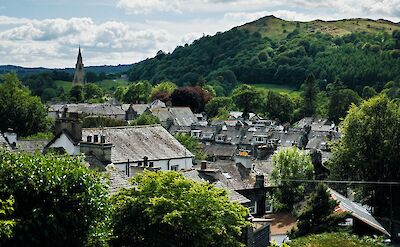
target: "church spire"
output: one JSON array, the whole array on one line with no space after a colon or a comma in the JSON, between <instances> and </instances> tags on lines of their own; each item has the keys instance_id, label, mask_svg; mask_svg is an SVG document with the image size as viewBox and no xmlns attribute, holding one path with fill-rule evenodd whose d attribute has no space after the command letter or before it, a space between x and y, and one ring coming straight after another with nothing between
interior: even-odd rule
<instances>
[{"instance_id":1,"label":"church spire","mask_svg":"<svg viewBox=\"0 0 400 247\"><path fill-rule=\"evenodd\" d=\"M85 75L83 68L84 68L83 62L80 45L79 46L77 61L75 69L74 79L73 80L73 85L83 84L86 82Z\"/></svg>"}]
</instances>

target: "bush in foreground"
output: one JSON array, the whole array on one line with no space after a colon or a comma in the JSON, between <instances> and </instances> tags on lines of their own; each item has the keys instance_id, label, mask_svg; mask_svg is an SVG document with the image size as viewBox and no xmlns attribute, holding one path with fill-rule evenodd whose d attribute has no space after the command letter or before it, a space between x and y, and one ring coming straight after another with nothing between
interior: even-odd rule
<instances>
[{"instance_id":1,"label":"bush in foreground","mask_svg":"<svg viewBox=\"0 0 400 247\"><path fill-rule=\"evenodd\" d=\"M381 238L374 238L368 237L360 238L356 236L345 233L325 233L323 234L311 235L304 237L299 238L292 241L289 244L290 247L356 247L360 246L367 247L381 247L385 246Z\"/></svg>"},{"instance_id":2,"label":"bush in foreground","mask_svg":"<svg viewBox=\"0 0 400 247\"><path fill-rule=\"evenodd\" d=\"M11 216L16 220L13 236L5 241L5 246L83 246L91 244L95 246L101 245L101 240L107 236L104 226L108 219L108 191L100 176L86 168L79 158L71 158L67 156L15 153L9 153L0 149L0 196L12 195L14 199L14 211Z\"/></svg>"},{"instance_id":3,"label":"bush in foreground","mask_svg":"<svg viewBox=\"0 0 400 247\"><path fill-rule=\"evenodd\" d=\"M218 247L225 246L243 246L239 240L241 235L241 230L248 225L245 218L248 214L248 209L237 203L231 203L225 190L219 189L208 183L199 183L186 179L180 174L176 172L145 172L134 178L132 189L122 191L113 198L114 207L113 227L115 238L112 244L116 246L143 246L147 247L166 246Z\"/></svg>"}]
</instances>

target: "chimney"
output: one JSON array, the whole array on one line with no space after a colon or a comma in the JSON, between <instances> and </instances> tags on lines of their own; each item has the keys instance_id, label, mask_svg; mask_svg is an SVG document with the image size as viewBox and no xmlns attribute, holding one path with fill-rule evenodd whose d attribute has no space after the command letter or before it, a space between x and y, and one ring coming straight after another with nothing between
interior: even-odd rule
<instances>
[{"instance_id":1,"label":"chimney","mask_svg":"<svg viewBox=\"0 0 400 247\"><path fill-rule=\"evenodd\" d=\"M57 135L61 133L64 130L68 131L72 136L75 141L79 141L82 140L82 127L81 123L79 119L79 115L77 113L73 114L73 113L68 114L68 108L64 106L63 111L61 118L56 119L55 126L55 133L53 134Z\"/></svg>"},{"instance_id":2,"label":"chimney","mask_svg":"<svg viewBox=\"0 0 400 247\"><path fill-rule=\"evenodd\" d=\"M90 135L88 136L87 137L87 141L88 143L92 142L92 136Z\"/></svg>"},{"instance_id":3,"label":"chimney","mask_svg":"<svg viewBox=\"0 0 400 247\"><path fill-rule=\"evenodd\" d=\"M205 160L201 161L201 170L206 170L207 168L207 161L203 161Z\"/></svg>"},{"instance_id":4,"label":"chimney","mask_svg":"<svg viewBox=\"0 0 400 247\"><path fill-rule=\"evenodd\" d=\"M103 145L106 141L106 137L103 135L101 135L101 142Z\"/></svg>"},{"instance_id":5,"label":"chimney","mask_svg":"<svg viewBox=\"0 0 400 247\"><path fill-rule=\"evenodd\" d=\"M94 135L94 140L93 141L94 143L98 143L99 141L99 137L98 139L99 136L98 135Z\"/></svg>"},{"instance_id":6,"label":"chimney","mask_svg":"<svg viewBox=\"0 0 400 247\"><path fill-rule=\"evenodd\" d=\"M255 186L257 188L264 188L264 175L256 175L256 179Z\"/></svg>"}]
</instances>

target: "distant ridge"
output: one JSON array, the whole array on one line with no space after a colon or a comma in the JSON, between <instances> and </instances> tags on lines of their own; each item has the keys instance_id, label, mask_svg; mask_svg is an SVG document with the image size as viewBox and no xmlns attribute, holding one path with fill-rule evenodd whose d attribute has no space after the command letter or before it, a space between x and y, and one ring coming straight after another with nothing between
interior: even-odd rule
<instances>
[{"instance_id":1,"label":"distant ridge","mask_svg":"<svg viewBox=\"0 0 400 247\"><path fill-rule=\"evenodd\" d=\"M33 68L11 65L0 65L0 74L8 73L13 71L15 72L20 76L24 76L39 73L57 71L63 71L72 74L74 73L74 68L53 68L35 67L31 67ZM118 65L114 66L110 65L96 66L91 66L85 67L85 71L88 72L93 72L98 74L103 72L107 74L114 73L126 73L132 66L132 64L128 64L126 65Z\"/></svg>"}]
</instances>

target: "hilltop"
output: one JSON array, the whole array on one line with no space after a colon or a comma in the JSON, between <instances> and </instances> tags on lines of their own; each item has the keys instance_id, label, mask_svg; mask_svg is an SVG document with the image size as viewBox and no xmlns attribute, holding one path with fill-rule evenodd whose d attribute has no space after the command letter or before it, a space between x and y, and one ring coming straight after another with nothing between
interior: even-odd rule
<instances>
[{"instance_id":1,"label":"hilltop","mask_svg":"<svg viewBox=\"0 0 400 247\"><path fill-rule=\"evenodd\" d=\"M400 24L381 19L377 20L362 18L345 19L341 20L331 21L316 20L308 22L292 21L287 21L271 15L243 25L238 28L253 32L258 32L263 36L277 40L286 38L287 34L292 32L296 29L300 30L303 33L315 33L319 32L334 36L342 36L359 32L371 33L371 34L383 32L392 32L396 30L400 30ZM286 33L282 31L286 29Z\"/></svg>"},{"instance_id":2,"label":"hilltop","mask_svg":"<svg viewBox=\"0 0 400 247\"><path fill-rule=\"evenodd\" d=\"M129 78L133 81L145 79L155 83L166 80L171 80L180 85L208 84L213 87L220 95L228 93L237 82L252 84L274 84L287 87L298 88L309 73L314 73L322 88L338 78L350 87L359 91L366 85L375 86L379 89L385 83L392 80L396 81L400 80L400 31L400 25L386 20L352 19L333 21L325 21L317 20L308 22L286 21L272 16L268 16L213 36L205 36L195 41L189 45L179 46L171 53L166 54L160 50L154 58L144 60L134 65L130 72Z\"/></svg>"}]
</instances>

